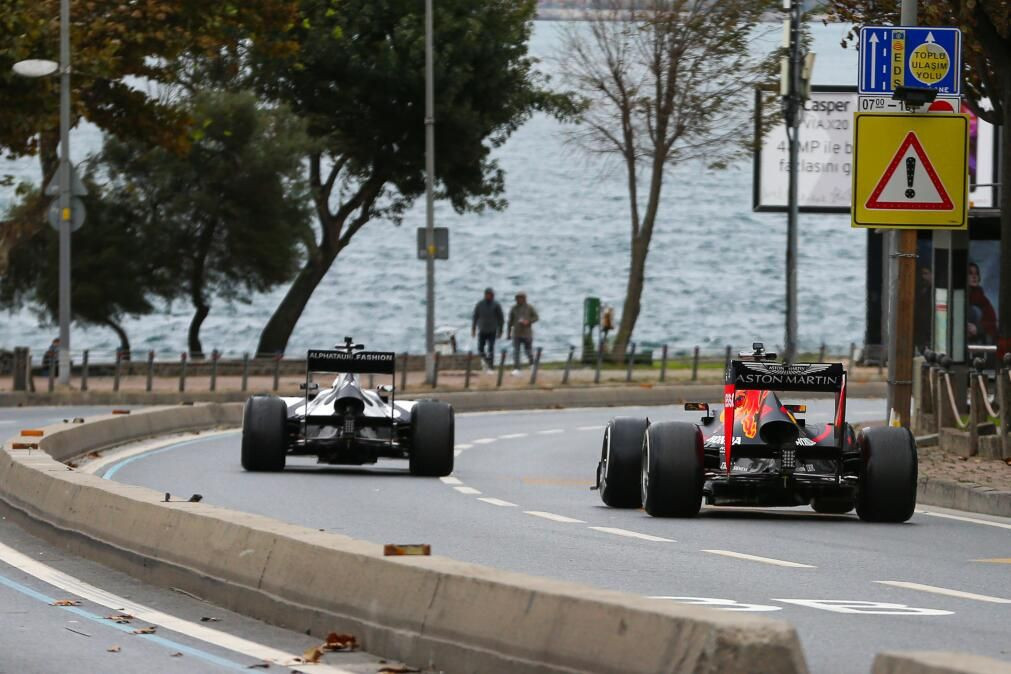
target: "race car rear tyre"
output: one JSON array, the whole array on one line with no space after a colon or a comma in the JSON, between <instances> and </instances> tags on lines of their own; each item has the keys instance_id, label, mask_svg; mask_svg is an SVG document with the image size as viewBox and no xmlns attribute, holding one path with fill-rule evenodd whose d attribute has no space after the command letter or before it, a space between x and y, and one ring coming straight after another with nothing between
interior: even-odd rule
<instances>
[{"instance_id":1,"label":"race car rear tyre","mask_svg":"<svg viewBox=\"0 0 1011 674\"><path fill-rule=\"evenodd\" d=\"M245 404L243 415L243 425L241 445L241 464L246 471L282 471L285 466L287 447L287 435L286 431L287 407L281 399L273 396L253 396Z\"/></svg>"},{"instance_id":2,"label":"race car rear tyre","mask_svg":"<svg viewBox=\"0 0 1011 674\"><path fill-rule=\"evenodd\" d=\"M409 460L410 474L421 476L441 477L451 475L454 465L454 440L455 426L453 409L449 404L436 401L419 401L411 409L411 442Z\"/></svg>"},{"instance_id":3,"label":"race car rear tyre","mask_svg":"<svg viewBox=\"0 0 1011 674\"><path fill-rule=\"evenodd\" d=\"M854 509L855 505L853 499L833 497L816 497L811 500L811 507L815 512L823 514L834 514L839 515L848 513Z\"/></svg>"},{"instance_id":4,"label":"race car rear tyre","mask_svg":"<svg viewBox=\"0 0 1011 674\"><path fill-rule=\"evenodd\" d=\"M857 514L863 521L904 523L912 516L916 503L918 468L915 440L908 429L891 427L866 428L860 433L859 441L863 457L863 465L860 477L858 498L856 504Z\"/></svg>"},{"instance_id":5,"label":"race car rear tyre","mask_svg":"<svg viewBox=\"0 0 1011 674\"><path fill-rule=\"evenodd\" d=\"M620 508L638 508L642 506L639 482L640 462L643 440L648 423L645 418L618 417L611 420L606 427L597 472L597 484L602 501L608 506Z\"/></svg>"},{"instance_id":6,"label":"race car rear tyre","mask_svg":"<svg viewBox=\"0 0 1011 674\"><path fill-rule=\"evenodd\" d=\"M641 456L641 496L644 509L654 517L692 517L698 514L701 507L703 492L703 438L700 430L696 425L682 422L663 422L650 425L647 430Z\"/></svg>"}]
</instances>

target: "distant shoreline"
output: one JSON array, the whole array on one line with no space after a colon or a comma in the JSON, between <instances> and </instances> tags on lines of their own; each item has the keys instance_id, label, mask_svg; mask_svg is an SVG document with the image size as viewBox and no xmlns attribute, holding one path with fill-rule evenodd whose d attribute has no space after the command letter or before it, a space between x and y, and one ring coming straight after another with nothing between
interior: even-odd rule
<instances>
[{"instance_id":1,"label":"distant shoreline","mask_svg":"<svg viewBox=\"0 0 1011 674\"><path fill-rule=\"evenodd\" d=\"M541 8L537 10L536 20L547 21L581 21L586 20L586 15L594 10L580 9L552 8ZM782 13L771 13L766 17L765 21L780 21L783 17ZM826 20L826 15L821 14L811 16L811 21L816 21L820 22Z\"/></svg>"}]
</instances>

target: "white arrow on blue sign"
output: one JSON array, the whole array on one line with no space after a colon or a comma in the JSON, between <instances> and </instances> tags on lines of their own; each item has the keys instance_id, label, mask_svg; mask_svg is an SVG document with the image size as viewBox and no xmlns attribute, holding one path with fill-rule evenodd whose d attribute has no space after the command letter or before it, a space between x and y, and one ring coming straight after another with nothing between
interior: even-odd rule
<instances>
[{"instance_id":1,"label":"white arrow on blue sign","mask_svg":"<svg viewBox=\"0 0 1011 674\"><path fill-rule=\"evenodd\" d=\"M899 86L937 89L939 95L959 96L961 86L962 48L961 31L956 28L930 27L877 27L867 26L860 30L860 57L859 94L890 94Z\"/></svg>"}]
</instances>

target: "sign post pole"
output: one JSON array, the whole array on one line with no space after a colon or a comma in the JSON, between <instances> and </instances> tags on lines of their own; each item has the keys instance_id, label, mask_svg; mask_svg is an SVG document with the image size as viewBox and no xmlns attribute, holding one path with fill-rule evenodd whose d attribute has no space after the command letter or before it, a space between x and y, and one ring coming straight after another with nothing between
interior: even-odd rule
<instances>
[{"instance_id":1,"label":"sign post pole","mask_svg":"<svg viewBox=\"0 0 1011 674\"><path fill-rule=\"evenodd\" d=\"M889 404L888 415L889 423L897 423L906 428L910 427L910 408L912 393L912 383L916 253L917 247L917 230L913 229L890 230L889 237L890 268L889 309L888 400ZM917 0L902 0L900 22L906 26L918 25Z\"/></svg>"},{"instance_id":2,"label":"sign post pole","mask_svg":"<svg viewBox=\"0 0 1011 674\"><path fill-rule=\"evenodd\" d=\"M786 264L786 315L784 359L788 364L795 361L797 353L797 248L798 244L797 221L799 216L798 191L798 166L800 118L803 108L803 98L800 79L800 17L801 3L796 0L790 6L790 25L788 91L783 101L784 115L789 145L789 169Z\"/></svg>"}]
</instances>

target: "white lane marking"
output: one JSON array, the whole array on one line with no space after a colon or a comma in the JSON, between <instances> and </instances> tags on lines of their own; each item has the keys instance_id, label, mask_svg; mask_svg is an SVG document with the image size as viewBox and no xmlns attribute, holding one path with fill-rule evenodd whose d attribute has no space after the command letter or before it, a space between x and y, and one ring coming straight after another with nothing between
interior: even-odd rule
<instances>
[{"instance_id":1,"label":"white lane marking","mask_svg":"<svg viewBox=\"0 0 1011 674\"><path fill-rule=\"evenodd\" d=\"M487 497L481 497L476 500L482 501L489 504L502 507L516 507L516 504L510 502L495 498Z\"/></svg>"},{"instance_id":2,"label":"white lane marking","mask_svg":"<svg viewBox=\"0 0 1011 674\"><path fill-rule=\"evenodd\" d=\"M563 523L585 523L585 521L577 519L542 511L524 511L525 514Z\"/></svg>"},{"instance_id":3,"label":"white lane marking","mask_svg":"<svg viewBox=\"0 0 1011 674\"><path fill-rule=\"evenodd\" d=\"M704 549L702 552L740 559L785 567L796 568L817 568L816 566L789 561L776 559L719 549Z\"/></svg>"},{"instance_id":4,"label":"white lane marking","mask_svg":"<svg viewBox=\"0 0 1011 674\"><path fill-rule=\"evenodd\" d=\"M455 445L455 449L458 450L464 450L469 449L473 447L473 445L465 443L460 443Z\"/></svg>"},{"instance_id":5,"label":"white lane marking","mask_svg":"<svg viewBox=\"0 0 1011 674\"><path fill-rule=\"evenodd\" d=\"M136 456L174 445L199 439L210 439L220 436L238 433L240 429L227 429L229 430L207 431L196 434L192 433L180 434L129 444L103 454L99 457L88 461L79 466L78 471L90 474L96 474L111 464Z\"/></svg>"},{"instance_id":6,"label":"white lane marking","mask_svg":"<svg viewBox=\"0 0 1011 674\"><path fill-rule=\"evenodd\" d=\"M559 434L564 432L564 429L549 429L545 430L537 431L537 434L542 435L546 435Z\"/></svg>"},{"instance_id":7,"label":"white lane marking","mask_svg":"<svg viewBox=\"0 0 1011 674\"><path fill-rule=\"evenodd\" d=\"M526 433L513 433L511 434L502 435L497 439L514 439L527 437L529 435Z\"/></svg>"},{"instance_id":8,"label":"white lane marking","mask_svg":"<svg viewBox=\"0 0 1011 674\"><path fill-rule=\"evenodd\" d=\"M261 660L288 667L302 667L295 662L300 656L266 646L158 611L103 590L39 562L5 545L0 542L0 560L52 586L96 604L134 616L138 621L152 624L228 650ZM352 674L349 670L327 665L312 665L313 671L322 671L334 674Z\"/></svg>"},{"instance_id":9,"label":"white lane marking","mask_svg":"<svg viewBox=\"0 0 1011 674\"><path fill-rule=\"evenodd\" d=\"M697 597L675 596L650 596L649 598L654 599L669 600L680 604L695 605L699 605L724 611L733 612L772 612L782 610L782 607L769 605L741 603L733 600L714 598Z\"/></svg>"},{"instance_id":10,"label":"white lane marking","mask_svg":"<svg viewBox=\"0 0 1011 674\"><path fill-rule=\"evenodd\" d=\"M16 423L18 423L14 420L3 420L5 421L0 421L0 426L12 425Z\"/></svg>"},{"instance_id":11,"label":"white lane marking","mask_svg":"<svg viewBox=\"0 0 1011 674\"><path fill-rule=\"evenodd\" d=\"M454 450L454 457L458 457L462 454L462 450Z\"/></svg>"},{"instance_id":12,"label":"white lane marking","mask_svg":"<svg viewBox=\"0 0 1011 674\"><path fill-rule=\"evenodd\" d=\"M917 590L952 597L992 603L1005 604L1011 604L1011 599L996 597L951 589L904 581L874 581L875 583L913 590Z\"/></svg>"},{"instance_id":13,"label":"white lane marking","mask_svg":"<svg viewBox=\"0 0 1011 674\"><path fill-rule=\"evenodd\" d=\"M930 516L977 524L1007 529L1011 530L1011 524L975 518L930 511L922 510L918 510L915 512Z\"/></svg>"},{"instance_id":14,"label":"white lane marking","mask_svg":"<svg viewBox=\"0 0 1011 674\"><path fill-rule=\"evenodd\" d=\"M495 438L480 438L472 441L473 444L477 444L481 445L495 442Z\"/></svg>"},{"instance_id":15,"label":"white lane marking","mask_svg":"<svg viewBox=\"0 0 1011 674\"><path fill-rule=\"evenodd\" d=\"M576 430L583 431L595 431L604 430L606 426L600 425L591 425L589 426L581 426L576 428Z\"/></svg>"},{"instance_id":16,"label":"white lane marking","mask_svg":"<svg viewBox=\"0 0 1011 674\"><path fill-rule=\"evenodd\" d=\"M952 615L954 611L936 609L912 607L898 603L867 601L859 600L797 599L773 598L772 601L787 603L836 613L855 614L910 616L937 616Z\"/></svg>"},{"instance_id":17,"label":"white lane marking","mask_svg":"<svg viewBox=\"0 0 1011 674\"><path fill-rule=\"evenodd\" d=\"M590 526L589 529L621 536L656 542L677 542L673 539L665 538L636 532L618 528L608 527Z\"/></svg>"},{"instance_id":18,"label":"white lane marking","mask_svg":"<svg viewBox=\"0 0 1011 674\"><path fill-rule=\"evenodd\" d=\"M477 495L483 493L478 490L474 488L466 486L458 486L453 488L462 494L473 495Z\"/></svg>"},{"instance_id":19,"label":"white lane marking","mask_svg":"<svg viewBox=\"0 0 1011 674\"><path fill-rule=\"evenodd\" d=\"M460 485L463 483L458 478L450 476L445 477L441 477L440 479L444 484L451 485Z\"/></svg>"}]
</instances>

